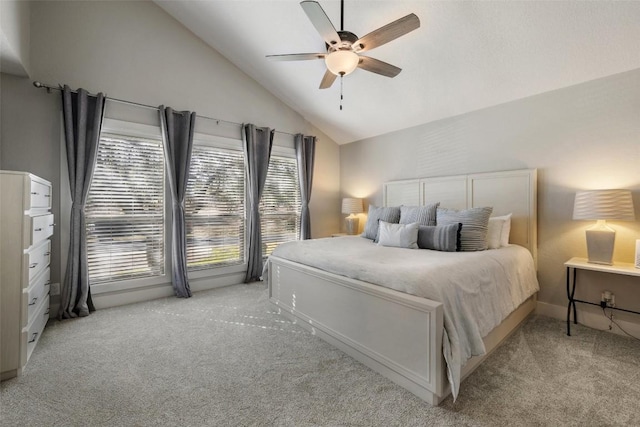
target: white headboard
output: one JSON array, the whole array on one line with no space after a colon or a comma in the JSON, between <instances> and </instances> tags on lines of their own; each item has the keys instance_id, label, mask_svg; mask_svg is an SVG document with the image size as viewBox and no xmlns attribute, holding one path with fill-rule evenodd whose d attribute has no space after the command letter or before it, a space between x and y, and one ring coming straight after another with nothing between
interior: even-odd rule
<instances>
[{"instance_id":1,"label":"white headboard","mask_svg":"<svg viewBox=\"0 0 640 427\"><path fill-rule=\"evenodd\" d=\"M460 209L466 209L474 207L493 206L493 217L512 213L510 242L528 248L537 262L537 169L532 169L519 170L406 180L383 183L383 206L414 205L422 205L439 202L441 207Z\"/></svg>"}]
</instances>

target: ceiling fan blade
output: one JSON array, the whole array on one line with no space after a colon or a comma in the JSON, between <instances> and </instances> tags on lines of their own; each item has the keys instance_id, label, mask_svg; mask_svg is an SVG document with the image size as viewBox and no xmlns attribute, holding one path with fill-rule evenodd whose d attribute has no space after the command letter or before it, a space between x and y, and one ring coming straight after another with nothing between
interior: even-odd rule
<instances>
[{"instance_id":1,"label":"ceiling fan blade","mask_svg":"<svg viewBox=\"0 0 640 427\"><path fill-rule=\"evenodd\" d=\"M353 49L357 52L367 51L387 43L420 27L420 22L418 17L412 13L375 30L353 43Z\"/></svg>"},{"instance_id":2,"label":"ceiling fan blade","mask_svg":"<svg viewBox=\"0 0 640 427\"><path fill-rule=\"evenodd\" d=\"M331 46L338 44L341 40L333 25L318 2L314 1L302 1L300 4L307 15L311 22L327 44Z\"/></svg>"},{"instance_id":3,"label":"ceiling fan blade","mask_svg":"<svg viewBox=\"0 0 640 427\"><path fill-rule=\"evenodd\" d=\"M382 61L378 60L374 58L364 56L360 56L360 61L358 67L364 70L381 75L392 78L396 76L400 73L402 69L395 66Z\"/></svg>"},{"instance_id":4,"label":"ceiling fan blade","mask_svg":"<svg viewBox=\"0 0 640 427\"><path fill-rule=\"evenodd\" d=\"M292 54L270 55L266 55L266 59L267 58L274 61L288 61L307 60L322 59L327 55L324 53L300 53L298 54Z\"/></svg>"},{"instance_id":5,"label":"ceiling fan blade","mask_svg":"<svg viewBox=\"0 0 640 427\"><path fill-rule=\"evenodd\" d=\"M321 89L326 89L331 87L335 80L337 76L328 70L327 70L324 76L323 77L319 87Z\"/></svg>"}]
</instances>

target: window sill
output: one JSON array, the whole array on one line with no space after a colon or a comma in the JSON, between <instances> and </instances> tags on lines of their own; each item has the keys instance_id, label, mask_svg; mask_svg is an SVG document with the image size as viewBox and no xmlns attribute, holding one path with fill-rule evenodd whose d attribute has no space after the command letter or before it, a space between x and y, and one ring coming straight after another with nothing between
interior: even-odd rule
<instances>
[{"instance_id":1,"label":"window sill","mask_svg":"<svg viewBox=\"0 0 640 427\"><path fill-rule=\"evenodd\" d=\"M237 265L233 265L221 267L217 267L199 270L189 271L188 274L189 279L195 279L210 278L229 275L233 274L242 273L247 271L247 264L239 264Z\"/></svg>"},{"instance_id":2,"label":"window sill","mask_svg":"<svg viewBox=\"0 0 640 427\"><path fill-rule=\"evenodd\" d=\"M91 295L97 295L118 292L124 292L163 286L171 286L170 274L165 275L152 278L125 280L91 285ZM188 277L190 280L211 279L247 272L247 264L236 265L206 269L188 272Z\"/></svg>"}]
</instances>

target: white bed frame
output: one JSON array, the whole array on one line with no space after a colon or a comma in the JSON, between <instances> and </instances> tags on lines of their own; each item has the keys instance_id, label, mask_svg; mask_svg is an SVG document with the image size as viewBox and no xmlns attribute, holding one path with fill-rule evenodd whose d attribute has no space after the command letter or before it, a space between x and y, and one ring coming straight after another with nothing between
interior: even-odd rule
<instances>
[{"instance_id":1,"label":"white bed frame","mask_svg":"<svg viewBox=\"0 0 640 427\"><path fill-rule=\"evenodd\" d=\"M407 294L380 286L348 278L272 256L269 259L269 300L279 308L279 312L336 347L433 405L439 404L450 392L442 349L443 325L443 307L441 303ZM536 215L537 171L533 169L387 182L383 186L383 201L385 206L410 205L422 205L439 201L442 207L465 209L472 207L493 206L493 216L513 213L510 242L528 248L536 261ZM487 355L470 359L462 369L462 379L467 376L536 308L536 295L525 302L484 338Z\"/></svg>"}]
</instances>

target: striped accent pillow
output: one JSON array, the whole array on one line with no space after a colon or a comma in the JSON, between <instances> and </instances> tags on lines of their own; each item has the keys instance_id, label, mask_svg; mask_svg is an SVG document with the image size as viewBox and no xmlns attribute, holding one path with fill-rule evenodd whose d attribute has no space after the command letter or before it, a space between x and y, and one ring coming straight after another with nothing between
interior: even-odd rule
<instances>
[{"instance_id":1,"label":"striped accent pillow","mask_svg":"<svg viewBox=\"0 0 640 427\"><path fill-rule=\"evenodd\" d=\"M383 221L398 224L400 217L400 207L377 207L373 205L369 206L368 216L363 235L363 237L373 240L377 242L378 232L379 226L378 221Z\"/></svg>"},{"instance_id":2,"label":"striped accent pillow","mask_svg":"<svg viewBox=\"0 0 640 427\"><path fill-rule=\"evenodd\" d=\"M436 212L439 205L439 201L438 203L431 204L424 206L400 206L400 224L406 224L417 223L424 226L436 226Z\"/></svg>"},{"instance_id":3,"label":"striped accent pillow","mask_svg":"<svg viewBox=\"0 0 640 427\"><path fill-rule=\"evenodd\" d=\"M420 226L418 230L417 244L420 249L429 249L441 251L454 252L459 250L460 244L460 234L462 227L461 223L456 224L433 226Z\"/></svg>"},{"instance_id":4,"label":"striped accent pillow","mask_svg":"<svg viewBox=\"0 0 640 427\"><path fill-rule=\"evenodd\" d=\"M493 209L492 207L482 207L478 208L473 208L465 210L460 210L441 208L437 208L437 225L445 225L462 223L462 227L460 239L460 251L479 251L487 249L487 239L488 222Z\"/></svg>"}]
</instances>

